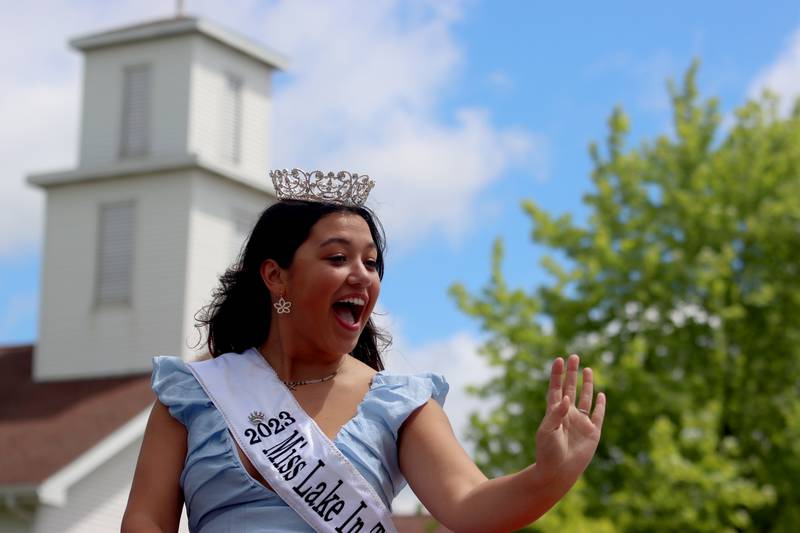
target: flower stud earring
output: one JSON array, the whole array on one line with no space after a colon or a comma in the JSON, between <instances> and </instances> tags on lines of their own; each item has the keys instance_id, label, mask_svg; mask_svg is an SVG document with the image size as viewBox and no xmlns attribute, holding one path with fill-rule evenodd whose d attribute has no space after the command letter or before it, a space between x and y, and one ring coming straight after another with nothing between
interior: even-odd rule
<instances>
[{"instance_id":1,"label":"flower stud earring","mask_svg":"<svg viewBox=\"0 0 800 533\"><path fill-rule=\"evenodd\" d=\"M292 303L281 296L279 300L273 304L278 314L289 314L291 311L291 307Z\"/></svg>"}]
</instances>

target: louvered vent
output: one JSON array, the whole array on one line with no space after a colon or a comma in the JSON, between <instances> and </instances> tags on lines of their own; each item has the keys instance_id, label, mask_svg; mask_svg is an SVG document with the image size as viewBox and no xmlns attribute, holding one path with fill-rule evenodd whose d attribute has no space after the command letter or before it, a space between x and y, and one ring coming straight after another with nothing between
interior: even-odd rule
<instances>
[{"instance_id":1,"label":"louvered vent","mask_svg":"<svg viewBox=\"0 0 800 533\"><path fill-rule=\"evenodd\" d=\"M226 161L239 164L241 156L242 103L242 79L228 73L225 83L222 96L221 116L222 120L221 128L222 152L222 158Z\"/></svg>"},{"instance_id":2,"label":"louvered vent","mask_svg":"<svg viewBox=\"0 0 800 533\"><path fill-rule=\"evenodd\" d=\"M147 155L149 148L149 112L151 73L149 65L137 65L124 68L124 77L121 142L120 153L122 157L133 157Z\"/></svg>"},{"instance_id":3,"label":"louvered vent","mask_svg":"<svg viewBox=\"0 0 800 533\"><path fill-rule=\"evenodd\" d=\"M99 218L98 271L96 293L97 304L112 303L130 303L131 297L134 251L135 203L131 201L100 205Z\"/></svg>"}]
</instances>

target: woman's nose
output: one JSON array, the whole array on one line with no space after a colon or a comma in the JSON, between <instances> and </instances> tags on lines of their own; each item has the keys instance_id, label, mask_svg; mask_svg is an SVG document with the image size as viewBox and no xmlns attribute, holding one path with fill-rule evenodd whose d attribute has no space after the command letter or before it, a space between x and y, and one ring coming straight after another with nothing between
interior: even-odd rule
<instances>
[{"instance_id":1,"label":"woman's nose","mask_svg":"<svg viewBox=\"0 0 800 533\"><path fill-rule=\"evenodd\" d=\"M350 285L361 286L367 287L371 284L372 280L370 273L363 264L357 263L351 270L348 276L347 280Z\"/></svg>"}]
</instances>

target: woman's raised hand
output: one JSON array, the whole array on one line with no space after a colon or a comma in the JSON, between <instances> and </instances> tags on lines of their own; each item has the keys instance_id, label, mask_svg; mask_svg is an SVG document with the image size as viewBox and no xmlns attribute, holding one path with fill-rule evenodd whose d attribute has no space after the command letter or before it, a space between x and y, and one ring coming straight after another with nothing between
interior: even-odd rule
<instances>
[{"instance_id":1,"label":"woman's raised hand","mask_svg":"<svg viewBox=\"0 0 800 533\"><path fill-rule=\"evenodd\" d=\"M579 365L580 361L578 355L571 355L566 362L566 377L564 377L565 361L559 357L553 361L547 397L547 411L538 429L536 437L536 466L542 477L559 484L564 483L570 488L590 463L599 442L606 404L606 399L603 393L598 394L592 410L594 397L592 369L588 368L583 369L583 381L579 399L577 395Z\"/></svg>"},{"instance_id":2,"label":"woman's raised hand","mask_svg":"<svg viewBox=\"0 0 800 533\"><path fill-rule=\"evenodd\" d=\"M517 530L536 520L565 495L591 461L599 442L606 401L604 395L598 394L593 410L593 387L591 369L584 370L582 391L576 406L575 401L578 384L579 358L573 354L566 364L562 358L554 360L547 400L547 412L537 432L536 449L536 463L514 474L487 479L459 445L439 404L432 400L410 417L403 430L399 451L401 469L419 498L435 518L451 530L462 532L476 531L480 533Z\"/></svg>"}]
</instances>

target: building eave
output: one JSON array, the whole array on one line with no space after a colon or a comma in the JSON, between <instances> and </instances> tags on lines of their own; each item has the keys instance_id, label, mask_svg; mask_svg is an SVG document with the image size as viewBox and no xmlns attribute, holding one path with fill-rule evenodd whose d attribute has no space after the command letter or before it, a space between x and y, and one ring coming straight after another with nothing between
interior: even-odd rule
<instances>
[{"instance_id":1,"label":"building eave","mask_svg":"<svg viewBox=\"0 0 800 533\"><path fill-rule=\"evenodd\" d=\"M184 156L153 158L133 159L103 166L85 167L61 171L31 174L26 177L28 183L45 189L74 183L126 177L134 175L144 175L195 169L200 169L212 174L228 179L275 197L274 190L266 178L257 179L239 172L234 168L219 164L194 154L182 155Z\"/></svg>"},{"instance_id":2,"label":"building eave","mask_svg":"<svg viewBox=\"0 0 800 533\"><path fill-rule=\"evenodd\" d=\"M250 40L207 20L190 17L178 17L180 18L165 19L77 37L69 41L70 46L83 52L106 47L157 39L196 32L230 47L274 69L283 70L288 69L289 61L285 56L269 48Z\"/></svg>"}]
</instances>

